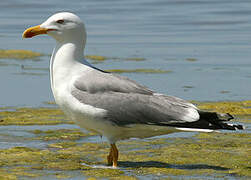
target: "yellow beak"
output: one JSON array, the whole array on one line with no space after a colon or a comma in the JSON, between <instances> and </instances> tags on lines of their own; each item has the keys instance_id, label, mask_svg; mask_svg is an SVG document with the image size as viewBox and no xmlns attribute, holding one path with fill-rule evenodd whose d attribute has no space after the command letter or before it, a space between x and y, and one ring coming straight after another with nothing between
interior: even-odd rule
<instances>
[{"instance_id":1,"label":"yellow beak","mask_svg":"<svg viewBox=\"0 0 251 180\"><path fill-rule=\"evenodd\" d=\"M22 37L25 38L30 38L37 35L42 34L48 34L46 33L50 30L49 29L43 28L40 27L40 25L36 25L38 26L31 27L25 30L23 33Z\"/></svg>"}]
</instances>

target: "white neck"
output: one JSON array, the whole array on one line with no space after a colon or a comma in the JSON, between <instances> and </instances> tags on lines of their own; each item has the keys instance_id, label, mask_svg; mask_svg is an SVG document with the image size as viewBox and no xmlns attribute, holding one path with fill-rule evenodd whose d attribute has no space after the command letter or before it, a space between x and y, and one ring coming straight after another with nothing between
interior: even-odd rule
<instances>
[{"instance_id":1,"label":"white neck","mask_svg":"<svg viewBox=\"0 0 251 180\"><path fill-rule=\"evenodd\" d=\"M75 63L80 63L84 58L84 53L83 55L84 47L83 42L77 41L73 42L75 43L70 42L66 43L63 43L57 42L57 44L53 51L53 53L51 57L50 66L50 75L52 91L55 87L55 82L59 83L63 81L65 77L67 77L72 69L73 65L77 64Z\"/></svg>"}]
</instances>

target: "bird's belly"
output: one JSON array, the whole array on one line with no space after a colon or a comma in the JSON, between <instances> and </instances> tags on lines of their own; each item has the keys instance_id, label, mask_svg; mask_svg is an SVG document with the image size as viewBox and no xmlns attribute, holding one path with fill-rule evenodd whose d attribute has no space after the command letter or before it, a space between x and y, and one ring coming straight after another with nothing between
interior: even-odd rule
<instances>
[{"instance_id":1,"label":"bird's belly","mask_svg":"<svg viewBox=\"0 0 251 180\"><path fill-rule=\"evenodd\" d=\"M88 105L81 103L76 99L69 93L66 91L62 91L62 89L60 93L54 92L54 97L56 102L59 106L62 111L72 120L78 125L82 128L91 131L101 134L104 134L104 131L110 131L108 130L111 125L111 124L105 121L102 121L102 116L103 118L106 114L106 110L94 107L90 105Z\"/></svg>"}]
</instances>

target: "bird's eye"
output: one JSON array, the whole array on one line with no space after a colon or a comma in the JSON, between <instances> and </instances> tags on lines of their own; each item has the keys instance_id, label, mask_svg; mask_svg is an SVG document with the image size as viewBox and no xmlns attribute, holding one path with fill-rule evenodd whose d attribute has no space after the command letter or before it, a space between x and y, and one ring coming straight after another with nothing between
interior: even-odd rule
<instances>
[{"instance_id":1,"label":"bird's eye","mask_svg":"<svg viewBox=\"0 0 251 180\"><path fill-rule=\"evenodd\" d=\"M56 23L61 24L65 23L64 22L64 20L57 20Z\"/></svg>"}]
</instances>

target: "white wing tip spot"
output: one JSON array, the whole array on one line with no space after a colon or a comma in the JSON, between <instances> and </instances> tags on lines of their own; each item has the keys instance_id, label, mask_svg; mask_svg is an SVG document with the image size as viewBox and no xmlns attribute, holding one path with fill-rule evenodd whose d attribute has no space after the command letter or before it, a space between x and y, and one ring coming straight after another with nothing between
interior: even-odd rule
<instances>
[{"instance_id":1,"label":"white wing tip spot","mask_svg":"<svg viewBox=\"0 0 251 180\"><path fill-rule=\"evenodd\" d=\"M201 117L200 116L197 110L193 108L189 108L188 107L187 112L184 116L183 119L188 122L192 122L197 120Z\"/></svg>"}]
</instances>

